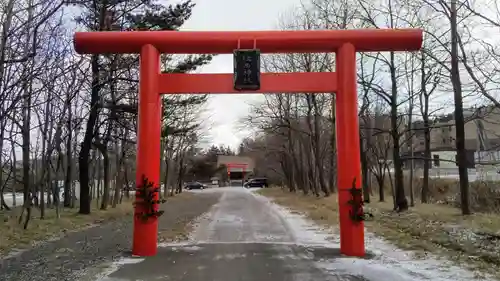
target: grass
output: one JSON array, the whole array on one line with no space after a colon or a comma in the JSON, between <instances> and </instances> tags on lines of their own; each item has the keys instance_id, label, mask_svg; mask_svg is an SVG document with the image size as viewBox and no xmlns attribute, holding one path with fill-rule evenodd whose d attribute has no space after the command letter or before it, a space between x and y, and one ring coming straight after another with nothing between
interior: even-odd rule
<instances>
[{"instance_id":1,"label":"grass","mask_svg":"<svg viewBox=\"0 0 500 281\"><path fill-rule=\"evenodd\" d=\"M30 248L38 243L58 236L64 233L80 230L107 221L128 217L132 218L134 209L133 206L133 196L129 199L125 199L113 209L110 205L107 210L100 210L96 207L96 203L92 204L92 211L90 215L79 215L77 209L60 208L60 218L57 218L55 209L46 209L44 219L40 219L40 213L38 208L32 208L32 216L27 229L25 231L18 222L18 217L20 212L20 208L15 208L10 211L0 211L0 257L12 251L20 250ZM191 228L190 219L178 218L174 224L167 229L159 231L159 238L161 242L171 241L185 239ZM191 193L182 193L172 197L168 197L168 202L188 200L194 195Z\"/></svg>"},{"instance_id":2,"label":"grass","mask_svg":"<svg viewBox=\"0 0 500 281\"><path fill-rule=\"evenodd\" d=\"M18 224L18 218L21 208L16 208L10 211L0 211L0 228L2 232L0 236L0 254L5 254L11 251L29 248L39 242L53 238L60 234L85 228L107 221L133 215L133 208L132 199L125 200L114 208L108 207L108 210L99 210L93 204L91 215L79 215L77 209L60 208L60 218L57 218L55 209L49 208L45 209L45 215L44 219L40 219L40 211L36 208L32 208L32 215L27 229L25 231L22 225Z\"/></svg>"},{"instance_id":3,"label":"grass","mask_svg":"<svg viewBox=\"0 0 500 281\"><path fill-rule=\"evenodd\" d=\"M367 230L387 240L401 248L413 251L417 257L424 258L428 252L440 257L444 257L461 265L465 265L474 270L479 270L484 273L490 273L500 279L500 223L500 216L493 214L483 214L479 213L469 216L462 216L459 209L444 205L432 204L420 204L403 213L395 213L392 209L392 198L388 197L386 202L376 202L367 204L365 209L373 213L375 218L365 222ZM300 193L293 193L277 188L271 188L258 191L263 195L273 198L275 202L305 214L310 218L320 224L328 226L338 226L338 207L337 196L333 195L327 198L317 198L313 196L305 196Z\"/></svg>"},{"instance_id":4,"label":"grass","mask_svg":"<svg viewBox=\"0 0 500 281\"><path fill-rule=\"evenodd\" d=\"M31 247L40 241L45 241L63 233L80 230L106 221L133 216L133 196L127 200L124 197L124 201L112 209L110 205L107 210L100 210L96 207L96 203L92 204L92 211L90 215L79 215L77 209L60 208L60 218L57 218L55 209L45 209L45 219L40 219L40 211L36 208L32 208L32 217L29 222L28 229L24 230L18 222L18 217L20 212L20 208L16 208L11 211L0 211L0 228L2 231L0 235L0 256L14 250L25 249ZM168 198L169 202L174 201L188 199L190 194L182 194ZM180 229L174 227L174 231ZM172 235L165 235L169 237Z\"/></svg>"}]
</instances>

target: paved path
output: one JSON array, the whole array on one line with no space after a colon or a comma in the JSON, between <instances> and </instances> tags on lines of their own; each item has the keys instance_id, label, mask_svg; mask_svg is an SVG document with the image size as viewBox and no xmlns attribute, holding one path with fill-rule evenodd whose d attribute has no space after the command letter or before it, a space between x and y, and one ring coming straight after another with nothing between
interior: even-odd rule
<instances>
[{"instance_id":1,"label":"paved path","mask_svg":"<svg viewBox=\"0 0 500 281\"><path fill-rule=\"evenodd\" d=\"M331 272L326 272L315 267L315 262L327 258L333 258L339 255L338 250L303 246L297 245L293 234L285 219L276 212L269 203L259 200L251 193L238 187L200 191L204 192L223 192L218 204L214 206L209 215L200 222L198 229L193 236L193 242L185 245L172 245L160 248L157 256L144 259L131 259L120 266L117 270L98 280L117 281L141 280L146 281L161 280L178 281L269 281L288 280L292 281L365 280L345 275L341 276Z\"/></svg>"}]
</instances>

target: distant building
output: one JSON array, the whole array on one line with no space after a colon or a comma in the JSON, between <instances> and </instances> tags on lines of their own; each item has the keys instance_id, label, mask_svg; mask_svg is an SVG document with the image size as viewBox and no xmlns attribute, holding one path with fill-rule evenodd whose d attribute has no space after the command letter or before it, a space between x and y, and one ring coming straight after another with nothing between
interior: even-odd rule
<instances>
[{"instance_id":1,"label":"distant building","mask_svg":"<svg viewBox=\"0 0 500 281\"><path fill-rule=\"evenodd\" d=\"M493 163L498 161L498 151L500 151L500 109L494 106L489 106L485 107L464 109L465 125L465 145L469 167L472 168L479 163ZM433 159L432 166L437 167L451 166L456 167L456 164L449 161L455 161L456 149L456 127L453 113L440 116L431 121L430 140L430 148ZM413 122L412 129L413 140L411 145L408 141L403 146L403 154L408 155L412 144L414 156L422 156L425 149L424 126L423 121L419 121ZM423 160L414 160L414 165L419 166L423 165Z\"/></svg>"},{"instance_id":2,"label":"distant building","mask_svg":"<svg viewBox=\"0 0 500 281\"><path fill-rule=\"evenodd\" d=\"M232 173L240 173L245 172L243 173L249 174L253 173L255 166L254 160L252 158L244 156L235 156L219 155L217 161L217 165L218 167L222 165L230 166L229 167L229 171ZM241 167L235 167L237 166L230 167L231 164L242 165Z\"/></svg>"},{"instance_id":3,"label":"distant building","mask_svg":"<svg viewBox=\"0 0 500 281\"><path fill-rule=\"evenodd\" d=\"M500 146L500 109L493 107L483 107L485 108L473 109L473 108L465 110L464 113L466 119L465 128L465 146L467 150L481 151L488 150L494 150ZM453 112L450 114L441 116L431 121L430 142L431 150L454 150L456 145L455 141L456 129ZM413 145L414 151L424 151L424 133L422 121L417 121L413 123Z\"/></svg>"},{"instance_id":4,"label":"distant building","mask_svg":"<svg viewBox=\"0 0 500 281\"><path fill-rule=\"evenodd\" d=\"M485 106L477 108L471 108L464 110L465 124L465 145L469 168L473 168L477 164L495 164L500 163L500 115L500 109L494 106ZM432 167L456 167L456 129L453 112L430 120L430 146L432 161ZM365 138L370 137L371 145L377 145L378 154L383 154L382 149L387 155L387 159L392 159L393 149L391 131L391 116L387 114L371 115L360 116L360 125L361 133ZM412 150L414 166L419 167L423 166L423 162L425 147L424 125L422 120L417 120L412 123L411 132L408 127L407 117L401 117L398 126L401 144L400 152L403 157L409 157ZM411 142L407 139L411 136Z\"/></svg>"}]
</instances>

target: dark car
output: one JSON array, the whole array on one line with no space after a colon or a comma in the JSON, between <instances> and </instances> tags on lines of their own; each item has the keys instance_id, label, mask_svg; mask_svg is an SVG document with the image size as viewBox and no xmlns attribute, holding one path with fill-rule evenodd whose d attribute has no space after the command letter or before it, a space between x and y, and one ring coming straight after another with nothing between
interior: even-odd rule
<instances>
[{"instance_id":1,"label":"dark car","mask_svg":"<svg viewBox=\"0 0 500 281\"><path fill-rule=\"evenodd\" d=\"M268 183L266 178L253 178L255 179L251 179L244 184L245 189L246 188L259 187L263 188L264 187L268 188Z\"/></svg>"},{"instance_id":2,"label":"dark car","mask_svg":"<svg viewBox=\"0 0 500 281\"><path fill-rule=\"evenodd\" d=\"M194 189L201 189L201 190L205 188L205 187L202 183L198 182L190 182L185 185L185 189L189 190Z\"/></svg>"}]
</instances>

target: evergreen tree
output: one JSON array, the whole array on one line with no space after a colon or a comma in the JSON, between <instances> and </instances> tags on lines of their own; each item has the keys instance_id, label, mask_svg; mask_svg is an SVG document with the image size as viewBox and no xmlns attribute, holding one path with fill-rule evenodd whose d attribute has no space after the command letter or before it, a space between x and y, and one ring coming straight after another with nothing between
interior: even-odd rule
<instances>
[{"instance_id":1,"label":"evergreen tree","mask_svg":"<svg viewBox=\"0 0 500 281\"><path fill-rule=\"evenodd\" d=\"M82 142L79 156L80 206L79 213L89 215L91 203L89 183L89 170L90 154L93 144L97 141L100 127L99 120L102 119L106 122L114 122L120 126L129 126L136 123L137 112L138 70L138 55L91 55L91 87L90 110L86 124L85 136ZM150 30L177 30L191 17L193 8L195 4L189 0L177 4L165 5L153 0L85 0L77 2L82 11L81 15L75 20L86 29L90 31ZM163 72L173 72L180 73L192 71L198 67L211 61L210 55L189 56L180 58L164 55L162 58ZM183 109L197 107L206 102L207 96L191 96L183 98L169 97L164 98L165 115L171 120L175 120ZM166 132L171 132L182 131L178 128L168 130L168 123L164 128ZM175 104L175 110L170 109L171 104ZM183 130L193 130L192 126ZM108 118L99 118L104 116Z\"/></svg>"}]
</instances>

